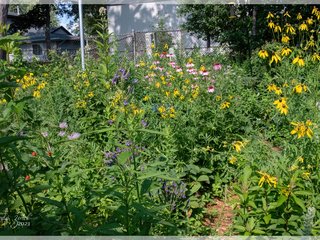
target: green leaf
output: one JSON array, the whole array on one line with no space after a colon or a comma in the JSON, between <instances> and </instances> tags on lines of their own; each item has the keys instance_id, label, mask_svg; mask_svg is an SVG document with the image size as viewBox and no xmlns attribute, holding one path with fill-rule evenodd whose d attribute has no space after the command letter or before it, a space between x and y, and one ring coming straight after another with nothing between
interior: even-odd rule
<instances>
[{"instance_id":1,"label":"green leaf","mask_svg":"<svg viewBox=\"0 0 320 240\"><path fill-rule=\"evenodd\" d=\"M154 130L142 129L138 129L136 130L140 132L153 133L151 134L165 135L163 132L156 131Z\"/></svg>"},{"instance_id":2,"label":"green leaf","mask_svg":"<svg viewBox=\"0 0 320 240\"><path fill-rule=\"evenodd\" d=\"M29 139L28 137L16 136L8 136L6 137L1 137L0 140L0 146L2 145L6 145L13 142L18 141Z\"/></svg>"},{"instance_id":3,"label":"green leaf","mask_svg":"<svg viewBox=\"0 0 320 240\"><path fill-rule=\"evenodd\" d=\"M192 194L198 191L201 187L201 183L199 182L195 182L195 183L191 189L190 192L190 194Z\"/></svg>"},{"instance_id":4,"label":"green leaf","mask_svg":"<svg viewBox=\"0 0 320 240\"><path fill-rule=\"evenodd\" d=\"M63 203L56 200L50 199L51 198L37 196L37 198L45 202L50 205L56 206L57 207L62 208L64 207Z\"/></svg>"},{"instance_id":5,"label":"green leaf","mask_svg":"<svg viewBox=\"0 0 320 240\"><path fill-rule=\"evenodd\" d=\"M269 214L265 216L264 215L263 220L264 220L266 224L270 224L269 223L271 219L271 214Z\"/></svg>"},{"instance_id":6,"label":"green leaf","mask_svg":"<svg viewBox=\"0 0 320 240\"><path fill-rule=\"evenodd\" d=\"M234 227L232 227L240 232L245 232L246 230L247 229L243 226L238 225L234 225Z\"/></svg>"},{"instance_id":7,"label":"green leaf","mask_svg":"<svg viewBox=\"0 0 320 240\"><path fill-rule=\"evenodd\" d=\"M14 87L12 88L18 87L20 86L16 83L12 82L0 82L0 89L3 88L11 88Z\"/></svg>"},{"instance_id":8,"label":"green leaf","mask_svg":"<svg viewBox=\"0 0 320 240\"><path fill-rule=\"evenodd\" d=\"M276 206L279 207L286 201L287 201L287 197L283 195L280 195L280 196L277 202Z\"/></svg>"},{"instance_id":9,"label":"green leaf","mask_svg":"<svg viewBox=\"0 0 320 240\"><path fill-rule=\"evenodd\" d=\"M303 190L299 191L294 191L294 194L297 195L302 195L306 196L313 195L313 193L309 191Z\"/></svg>"},{"instance_id":10,"label":"green leaf","mask_svg":"<svg viewBox=\"0 0 320 240\"><path fill-rule=\"evenodd\" d=\"M208 182L210 181L208 176L206 175L202 175L196 180L199 182L203 181Z\"/></svg>"},{"instance_id":11,"label":"green leaf","mask_svg":"<svg viewBox=\"0 0 320 240\"><path fill-rule=\"evenodd\" d=\"M129 157L133 155L132 154L129 150L128 152L123 152L119 154L118 159L118 163L122 165L126 163Z\"/></svg>"},{"instance_id":12,"label":"green leaf","mask_svg":"<svg viewBox=\"0 0 320 240\"><path fill-rule=\"evenodd\" d=\"M302 200L293 194L292 195L293 199L295 203L303 209L303 211L306 211L305 205L303 201L304 200Z\"/></svg>"},{"instance_id":13,"label":"green leaf","mask_svg":"<svg viewBox=\"0 0 320 240\"><path fill-rule=\"evenodd\" d=\"M200 206L198 201L190 201L190 207L193 209L201 207Z\"/></svg>"}]
</instances>

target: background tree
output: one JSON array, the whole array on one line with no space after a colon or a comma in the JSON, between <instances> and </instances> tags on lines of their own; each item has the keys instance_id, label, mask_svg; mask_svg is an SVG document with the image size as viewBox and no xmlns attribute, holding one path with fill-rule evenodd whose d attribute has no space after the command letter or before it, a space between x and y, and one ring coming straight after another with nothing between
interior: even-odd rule
<instances>
[{"instance_id":1,"label":"background tree","mask_svg":"<svg viewBox=\"0 0 320 240\"><path fill-rule=\"evenodd\" d=\"M295 18L298 12L304 14L311 10L303 5L210 5L212 4L202 5L197 4L193 5L181 5L179 8L179 14L185 18L186 22L181 26L186 30L200 38L201 38L207 41L207 46L210 47L211 40L221 43L226 43L232 51L231 54L238 59L244 60L250 57L252 50L262 45L267 41L272 40L272 34L266 26L266 18L269 12L281 14L285 11L289 11Z\"/></svg>"},{"instance_id":2,"label":"background tree","mask_svg":"<svg viewBox=\"0 0 320 240\"><path fill-rule=\"evenodd\" d=\"M9 5L7 4L7 0L0 0L0 26L3 25L5 25L7 21L8 9ZM0 59L5 60L6 58L6 53L2 50L0 48ZM0 37L4 34L0 32Z\"/></svg>"}]
</instances>

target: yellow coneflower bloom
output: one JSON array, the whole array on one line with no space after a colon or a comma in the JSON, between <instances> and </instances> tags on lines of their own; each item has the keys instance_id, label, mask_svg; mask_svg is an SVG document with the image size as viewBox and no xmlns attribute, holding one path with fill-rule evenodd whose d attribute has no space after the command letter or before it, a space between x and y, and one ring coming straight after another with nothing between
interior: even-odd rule
<instances>
[{"instance_id":1,"label":"yellow coneflower bloom","mask_svg":"<svg viewBox=\"0 0 320 240\"><path fill-rule=\"evenodd\" d=\"M278 87L274 84L269 84L271 85L268 85L267 89L269 92L273 91Z\"/></svg>"},{"instance_id":2,"label":"yellow coneflower bloom","mask_svg":"<svg viewBox=\"0 0 320 240\"><path fill-rule=\"evenodd\" d=\"M308 31L308 27L306 23L302 23L302 25L301 23L298 29L301 31Z\"/></svg>"},{"instance_id":3,"label":"yellow coneflower bloom","mask_svg":"<svg viewBox=\"0 0 320 240\"><path fill-rule=\"evenodd\" d=\"M284 56L289 56L292 51L291 49L287 48L283 48L281 52L281 55Z\"/></svg>"},{"instance_id":4,"label":"yellow coneflower bloom","mask_svg":"<svg viewBox=\"0 0 320 240\"><path fill-rule=\"evenodd\" d=\"M301 20L302 18L302 17L301 13L298 13L297 18L297 20Z\"/></svg>"},{"instance_id":5,"label":"yellow coneflower bloom","mask_svg":"<svg viewBox=\"0 0 320 240\"><path fill-rule=\"evenodd\" d=\"M282 30L280 26L281 25L276 25L275 24L274 29L275 34L277 32L281 32Z\"/></svg>"},{"instance_id":6,"label":"yellow coneflower bloom","mask_svg":"<svg viewBox=\"0 0 320 240\"><path fill-rule=\"evenodd\" d=\"M295 93L300 94L304 91L305 92L307 92L308 89L306 85L305 84L301 84L301 83L297 85L296 85L293 90Z\"/></svg>"},{"instance_id":7,"label":"yellow coneflower bloom","mask_svg":"<svg viewBox=\"0 0 320 240\"><path fill-rule=\"evenodd\" d=\"M302 175L303 178L309 180L310 178L311 173L309 172L304 172Z\"/></svg>"},{"instance_id":8,"label":"yellow coneflower bloom","mask_svg":"<svg viewBox=\"0 0 320 240\"><path fill-rule=\"evenodd\" d=\"M263 59L267 58L269 55L267 51L265 50L261 50L258 52L258 56Z\"/></svg>"},{"instance_id":9,"label":"yellow coneflower bloom","mask_svg":"<svg viewBox=\"0 0 320 240\"><path fill-rule=\"evenodd\" d=\"M310 127L310 126L314 124L310 121L312 120L307 120L306 123L302 122L291 122L291 125L295 126L293 130L289 133L292 135L297 134L298 138L298 139L305 136L306 135L310 138L312 138L313 134L313 132Z\"/></svg>"},{"instance_id":10,"label":"yellow coneflower bloom","mask_svg":"<svg viewBox=\"0 0 320 240\"><path fill-rule=\"evenodd\" d=\"M274 53L271 58L269 62L269 65L271 65L274 61L276 64L281 61L281 58L276 54L278 53Z\"/></svg>"},{"instance_id":11,"label":"yellow coneflower bloom","mask_svg":"<svg viewBox=\"0 0 320 240\"><path fill-rule=\"evenodd\" d=\"M234 165L236 163L237 159L235 156L231 156L230 160L229 158L229 163Z\"/></svg>"},{"instance_id":12,"label":"yellow coneflower bloom","mask_svg":"<svg viewBox=\"0 0 320 240\"><path fill-rule=\"evenodd\" d=\"M273 104L277 106L276 107L280 112L282 114L287 115L288 113L288 107L286 102L286 98L284 98L282 97L281 99L277 100L275 100Z\"/></svg>"},{"instance_id":13,"label":"yellow coneflower bloom","mask_svg":"<svg viewBox=\"0 0 320 240\"><path fill-rule=\"evenodd\" d=\"M274 18L274 15L270 12L269 12L266 18L268 19L273 18Z\"/></svg>"},{"instance_id":14,"label":"yellow coneflower bloom","mask_svg":"<svg viewBox=\"0 0 320 240\"><path fill-rule=\"evenodd\" d=\"M287 43L291 40L290 39L287 35L284 34L281 39L281 42L283 43Z\"/></svg>"},{"instance_id":15,"label":"yellow coneflower bloom","mask_svg":"<svg viewBox=\"0 0 320 240\"><path fill-rule=\"evenodd\" d=\"M293 35L295 34L295 30L293 26L290 24L286 24L285 26L285 30L287 34L291 33L289 34Z\"/></svg>"},{"instance_id":16,"label":"yellow coneflower bloom","mask_svg":"<svg viewBox=\"0 0 320 240\"><path fill-rule=\"evenodd\" d=\"M314 53L312 56L312 60L315 61L320 61L320 55L318 53Z\"/></svg>"},{"instance_id":17,"label":"yellow coneflower bloom","mask_svg":"<svg viewBox=\"0 0 320 240\"><path fill-rule=\"evenodd\" d=\"M292 62L293 64L297 64L298 66L303 67L305 64L304 60L302 59L304 58L301 58L298 56L294 58Z\"/></svg>"},{"instance_id":18,"label":"yellow coneflower bloom","mask_svg":"<svg viewBox=\"0 0 320 240\"><path fill-rule=\"evenodd\" d=\"M39 90L35 90L33 93L33 97L36 98L40 98L41 96L41 95Z\"/></svg>"},{"instance_id":19,"label":"yellow coneflower bloom","mask_svg":"<svg viewBox=\"0 0 320 240\"><path fill-rule=\"evenodd\" d=\"M277 95L281 95L282 93L282 92L281 88L277 87L274 89L275 94Z\"/></svg>"},{"instance_id":20,"label":"yellow coneflower bloom","mask_svg":"<svg viewBox=\"0 0 320 240\"><path fill-rule=\"evenodd\" d=\"M165 112L166 110L167 109L163 106L160 106L158 109L158 110L161 114Z\"/></svg>"},{"instance_id":21,"label":"yellow coneflower bloom","mask_svg":"<svg viewBox=\"0 0 320 240\"><path fill-rule=\"evenodd\" d=\"M306 23L310 25L314 24L313 23L313 19L311 18L307 18Z\"/></svg>"},{"instance_id":22,"label":"yellow coneflower bloom","mask_svg":"<svg viewBox=\"0 0 320 240\"><path fill-rule=\"evenodd\" d=\"M144 95L143 101L147 101L151 98L147 95L145 97Z\"/></svg>"},{"instance_id":23,"label":"yellow coneflower bloom","mask_svg":"<svg viewBox=\"0 0 320 240\"><path fill-rule=\"evenodd\" d=\"M269 174L266 173L261 171L258 171L259 174L262 175L259 181L258 186L261 187L262 187L264 183L266 183L270 186L273 186L275 189L277 185L277 178L269 175Z\"/></svg>"},{"instance_id":24,"label":"yellow coneflower bloom","mask_svg":"<svg viewBox=\"0 0 320 240\"><path fill-rule=\"evenodd\" d=\"M284 17L288 17L291 18L291 16L290 16L288 11L286 11L283 15Z\"/></svg>"},{"instance_id":25,"label":"yellow coneflower bloom","mask_svg":"<svg viewBox=\"0 0 320 240\"><path fill-rule=\"evenodd\" d=\"M230 102L226 101L227 102L224 102L221 104L220 109L225 109L230 107Z\"/></svg>"},{"instance_id":26,"label":"yellow coneflower bloom","mask_svg":"<svg viewBox=\"0 0 320 240\"><path fill-rule=\"evenodd\" d=\"M300 155L297 159L298 162L303 163L304 162L304 158L301 156Z\"/></svg>"},{"instance_id":27,"label":"yellow coneflower bloom","mask_svg":"<svg viewBox=\"0 0 320 240\"><path fill-rule=\"evenodd\" d=\"M312 14L316 14L318 11L317 7L315 6L314 5L312 12Z\"/></svg>"},{"instance_id":28,"label":"yellow coneflower bloom","mask_svg":"<svg viewBox=\"0 0 320 240\"><path fill-rule=\"evenodd\" d=\"M268 27L271 29L272 29L276 26L275 25L272 20L268 23Z\"/></svg>"},{"instance_id":29,"label":"yellow coneflower bloom","mask_svg":"<svg viewBox=\"0 0 320 240\"><path fill-rule=\"evenodd\" d=\"M241 141L234 141L232 144L233 148L238 152L242 151L241 150L245 145L245 143Z\"/></svg>"}]
</instances>

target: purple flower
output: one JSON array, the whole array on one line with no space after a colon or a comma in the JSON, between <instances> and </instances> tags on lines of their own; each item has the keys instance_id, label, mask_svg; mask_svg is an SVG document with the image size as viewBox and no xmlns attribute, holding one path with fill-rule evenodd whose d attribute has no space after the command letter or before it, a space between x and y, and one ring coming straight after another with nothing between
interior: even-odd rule
<instances>
[{"instance_id":1,"label":"purple flower","mask_svg":"<svg viewBox=\"0 0 320 240\"><path fill-rule=\"evenodd\" d=\"M69 141L70 140L73 140L77 139L82 135L80 133L74 132L72 134L68 136Z\"/></svg>"},{"instance_id":2,"label":"purple flower","mask_svg":"<svg viewBox=\"0 0 320 240\"><path fill-rule=\"evenodd\" d=\"M123 103L124 105L125 106L126 106L130 103L126 100L125 99Z\"/></svg>"},{"instance_id":3,"label":"purple flower","mask_svg":"<svg viewBox=\"0 0 320 240\"><path fill-rule=\"evenodd\" d=\"M68 125L66 122L62 122L59 124L59 128L61 129L65 129L69 126Z\"/></svg>"},{"instance_id":4,"label":"purple flower","mask_svg":"<svg viewBox=\"0 0 320 240\"><path fill-rule=\"evenodd\" d=\"M60 131L58 134L58 136L62 137L65 136L66 132L64 131Z\"/></svg>"},{"instance_id":5,"label":"purple flower","mask_svg":"<svg viewBox=\"0 0 320 240\"><path fill-rule=\"evenodd\" d=\"M112 120L108 120L108 124L111 125L112 125L114 121Z\"/></svg>"},{"instance_id":6,"label":"purple flower","mask_svg":"<svg viewBox=\"0 0 320 240\"><path fill-rule=\"evenodd\" d=\"M48 132L41 132L41 134L44 138L48 137Z\"/></svg>"},{"instance_id":7,"label":"purple flower","mask_svg":"<svg viewBox=\"0 0 320 240\"><path fill-rule=\"evenodd\" d=\"M148 123L144 120L141 120L141 123L143 127L147 127Z\"/></svg>"}]
</instances>

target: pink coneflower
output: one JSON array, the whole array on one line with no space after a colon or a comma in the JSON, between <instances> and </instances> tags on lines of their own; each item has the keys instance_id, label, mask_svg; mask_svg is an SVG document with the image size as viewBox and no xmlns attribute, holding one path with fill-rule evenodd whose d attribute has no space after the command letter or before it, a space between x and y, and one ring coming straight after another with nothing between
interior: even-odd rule
<instances>
[{"instance_id":1,"label":"pink coneflower","mask_svg":"<svg viewBox=\"0 0 320 240\"><path fill-rule=\"evenodd\" d=\"M213 93L215 90L214 86L209 86L207 91L210 93Z\"/></svg>"},{"instance_id":2,"label":"pink coneflower","mask_svg":"<svg viewBox=\"0 0 320 240\"><path fill-rule=\"evenodd\" d=\"M182 72L182 68L178 67L177 69L176 67L176 72Z\"/></svg>"},{"instance_id":3,"label":"pink coneflower","mask_svg":"<svg viewBox=\"0 0 320 240\"><path fill-rule=\"evenodd\" d=\"M169 64L173 67L175 67L176 63L173 61L169 62Z\"/></svg>"},{"instance_id":4,"label":"pink coneflower","mask_svg":"<svg viewBox=\"0 0 320 240\"><path fill-rule=\"evenodd\" d=\"M192 63L187 63L186 66L188 68L193 68L194 66L194 64Z\"/></svg>"},{"instance_id":5,"label":"pink coneflower","mask_svg":"<svg viewBox=\"0 0 320 240\"><path fill-rule=\"evenodd\" d=\"M173 57L175 55L171 54L167 54L166 57L169 58Z\"/></svg>"},{"instance_id":6,"label":"pink coneflower","mask_svg":"<svg viewBox=\"0 0 320 240\"><path fill-rule=\"evenodd\" d=\"M157 65L161 62L157 61L154 61L153 64L155 65Z\"/></svg>"},{"instance_id":7,"label":"pink coneflower","mask_svg":"<svg viewBox=\"0 0 320 240\"><path fill-rule=\"evenodd\" d=\"M198 72L203 76L208 76L209 74L209 72L205 70L203 71Z\"/></svg>"},{"instance_id":8,"label":"pink coneflower","mask_svg":"<svg viewBox=\"0 0 320 240\"><path fill-rule=\"evenodd\" d=\"M216 63L213 65L213 69L216 71L218 71L222 69L222 65L220 63Z\"/></svg>"}]
</instances>

